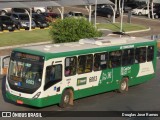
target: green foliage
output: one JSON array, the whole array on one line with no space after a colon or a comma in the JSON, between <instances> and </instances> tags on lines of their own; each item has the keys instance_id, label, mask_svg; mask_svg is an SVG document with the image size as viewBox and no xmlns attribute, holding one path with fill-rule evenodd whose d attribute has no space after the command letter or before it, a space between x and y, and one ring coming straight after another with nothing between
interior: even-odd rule
<instances>
[{"instance_id":1,"label":"green foliage","mask_svg":"<svg viewBox=\"0 0 160 120\"><path fill-rule=\"evenodd\" d=\"M98 37L102 36L102 33L100 32L96 29L95 28L92 23L89 23L86 19L82 18L80 18L76 19L72 17L68 17L63 20L58 19L56 22L51 24L50 33L51 36L53 40L53 43L59 43L70 42L74 42L79 40L83 38L87 38Z\"/></svg>"}]
</instances>

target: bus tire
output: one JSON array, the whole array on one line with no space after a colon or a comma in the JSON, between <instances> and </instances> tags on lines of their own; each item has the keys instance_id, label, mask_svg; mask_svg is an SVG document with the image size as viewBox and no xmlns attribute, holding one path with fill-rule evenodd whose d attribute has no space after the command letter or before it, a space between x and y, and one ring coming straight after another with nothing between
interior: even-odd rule
<instances>
[{"instance_id":1,"label":"bus tire","mask_svg":"<svg viewBox=\"0 0 160 120\"><path fill-rule=\"evenodd\" d=\"M65 108L69 106L69 105L73 105L73 91L70 89L66 89L63 93L61 99L61 101L59 105L60 107Z\"/></svg>"},{"instance_id":2,"label":"bus tire","mask_svg":"<svg viewBox=\"0 0 160 120\"><path fill-rule=\"evenodd\" d=\"M120 93L124 93L128 91L128 78L126 77L127 78L123 78L120 82L118 92Z\"/></svg>"}]
</instances>

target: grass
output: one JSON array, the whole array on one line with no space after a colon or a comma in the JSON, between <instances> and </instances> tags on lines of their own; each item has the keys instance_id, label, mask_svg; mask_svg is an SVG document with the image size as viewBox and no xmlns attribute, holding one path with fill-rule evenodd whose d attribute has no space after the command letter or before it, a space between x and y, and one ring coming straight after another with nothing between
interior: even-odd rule
<instances>
[{"instance_id":1,"label":"grass","mask_svg":"<svg viewBox=\"0 0 160 120\"><path fill-rule=\"evenodd\" d=\"M22 44L33 43L42 42L51 41L51 38L49 34L49 30L47 29L40 29L40 30L24 31L17 32L1 33L0 36L0 47L5 46L19 45Z\"/></svg>"},{"instance_id":2,"label":"grass","mask_svg":"<svg viewBox=\"0 0 160 120\"><path fill-rule=\"evenodd\" d=\"M100 29L108 29L114 32L120 31L120 23L113 23L115 24L109 23L99 23L101 24L97 24L97 28ZM123 23L123 32L128 32L130 31L143 30L148 28L145 26L134 24L127 23Z\"/></svg>"}]
</instances>

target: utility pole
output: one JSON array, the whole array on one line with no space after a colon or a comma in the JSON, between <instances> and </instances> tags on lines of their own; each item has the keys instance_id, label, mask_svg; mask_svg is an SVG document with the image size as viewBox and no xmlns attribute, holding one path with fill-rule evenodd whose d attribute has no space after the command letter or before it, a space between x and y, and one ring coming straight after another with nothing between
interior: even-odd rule
<instances>
[{"instance_id":1,"label":"utility pole","mask_svg":"<svg viewBox=\"0 0 160 120\"><path fill-rule=\"evenodd\" d=\"M154 19L153 8L153 0L151 0L151 9L152 19Z\"/></svg>"},{"instance_id":2,"label":"utility pole","mask_svg":"<svg viewBox=\"0 0 160 120\"><path fill-rule=\"evenodd\" d=\"M113 12L113 23L115 23L115 19L117 10L117 0L115 0L115 4L113 9L112 5L109 6L112 8Z\"/></svg>"},{"instance_id":3,"label":"utility pole","mask_svg":"<svg viewBox=\"0 0 160 120\"><path fill-rule=\"evenodd\" d=\"M97 11L97 0L95 0L95 29L96 27L96 23Z\"/></svg>"},{"instance_id":4,"label":"utility pole","mask_svg":"<svg viewBox=\"0 0 160 120\"><path fill-rule=\"evenodd\" d=\"M123 13L124 9L123 11L124 5L124 0L122 0L121 13L121 24L120 29L120 33L122 33L123 27ZM121 38L121 35L120 36Z\"/></svg>"}]
</instances>

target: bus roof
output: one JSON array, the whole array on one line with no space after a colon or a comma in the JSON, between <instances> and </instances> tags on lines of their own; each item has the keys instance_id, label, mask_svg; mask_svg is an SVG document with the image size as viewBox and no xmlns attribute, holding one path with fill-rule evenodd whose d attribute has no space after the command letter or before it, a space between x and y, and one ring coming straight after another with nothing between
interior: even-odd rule
<instances>
[{"instance_id":1,"label":"bus roof","mask_svg":"<svg viewBox=\"0 0 160 120\"><path fill-rule=\"evenodd\" d=\"M110 37L106 36L108 37L91 38L89 39L83 39L79 40L79 42L62 43L58 44L47 44L43 45L27 46L15 49L16 50L28 51L29 53L34 52L39 52L39 54L44 55L51 53L61 53L75 51L91 49L100 48L115 46L122 46L130 44L141 43L148 42L152 42L151 40L143 38L137 37L123 37L119 38L115 37Z\"/></svg>"}]
</instances>

